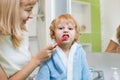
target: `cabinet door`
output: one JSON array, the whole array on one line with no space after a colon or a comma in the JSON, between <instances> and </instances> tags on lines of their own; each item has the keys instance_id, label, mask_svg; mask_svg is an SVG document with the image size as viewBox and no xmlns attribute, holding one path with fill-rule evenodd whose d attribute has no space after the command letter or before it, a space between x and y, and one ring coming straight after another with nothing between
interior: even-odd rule
<instances>
[{"instance_id":1,"label":"cabinet door","mask_svg":"<svg viewBox=\"0 0 120 80\"><path fill-rule=\"evenodd\" d=\"M69 1L71 0L45 0L45 29L46 27L45 32L48 32L44 34L46 35L46 36L46 40L45 38L47 44L48 44L52 41L51 40L49 32L49 27L52 20L59 15L65 13L69 13Z\"/></svg>"},{"instance_id":2,"label":"cabinet door","mask_svg":"<svg viewBox=\"0 0 120 80\"><path fill-rule=\"evenodd\" d=\"M69 11L69 4L70 0L54 0L55 3L54 4L55 11L53 12L55 12L55 16L57 16L64 13L68 13Z\"/></svg>"}]
</instances>

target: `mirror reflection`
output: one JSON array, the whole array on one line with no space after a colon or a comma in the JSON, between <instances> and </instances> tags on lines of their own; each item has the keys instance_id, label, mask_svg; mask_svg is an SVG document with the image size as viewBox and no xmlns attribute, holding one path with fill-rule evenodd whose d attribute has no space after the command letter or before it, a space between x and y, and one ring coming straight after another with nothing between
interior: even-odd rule
<instances>
[{"instance_id":1,"label":"mirror reflection","mask_svg":"<svg viewBox=\"0 0 120 80\"><path fill-rule=\"evenodd\" d=\"M116 31L117 27L120 25L120 21L119 17L120 11L119 7L120 7L119 3L120 1L118 0L112 0L108 1L102 0L95 0L91 1L85 0L80 0L78 1L72 0L73 3L71 3L72 7L71 5L71 12L76 19L80 24L82 23L83 25L86 24L88 25L85 25L88 30L87 29L85 33L83 33L83 34L80 38L80 42L82 42L83 46L86 50L88 52L106 52L104 51L114 53L120 53L118 50L120 49L116 47L117 51L106 51L110 41L114 34L115 34L115 38L117 36ZM80 12L76 10L74 10L78 8L76 7L80 7ZM119 48L119 44L118 42L118 46ZM82 13L83 15L81 18ZM81 20L79 19L84 18ZM90 29L87 28L90 27ZM75 4L76 1L76 6ZM81 5L83 6L78 6ZM89 5L90 7L87 6ZM83 16L85 15L86 17ZM118 40L119 36L117 39ZM118 34L120 34L119 32ZM116 4L113 4L114 3Z\"/></svg>"},{"instance_id":2,"label":"mirror reflection","mask_svg":"<svg viewBox=\"0 0 120 80\"><path fill-rule=\"evenodd\" d=\"M69 13L73 15L79 24L81 26L85 26L81 28L84 30L84 31L81 36L79 42L80 40L80 44L81 42L83 46L87 53L88 52L104 52L106 51L110 41L114 34L115 35L115 37L116 31L117 27L120 25L119 21L120 23L119 13L120 15L120 8L119 10L120 4L119 6L120 1L118 0L109 0L111 1L99 0L62 0L58 1L52 0L49 2L45 2L45 0L38 0L38 7L36 7L38 11L37 14L37 19L36 24L34 21L34 23L36 27L34 28L30 26L30 36L37 36L39 40L38 42L39 46L39 48L41 48L45 45L50 43L51 41L49 35L49 26L51 22L54 18L60 14L65 13ZM111 52L114 53L115 51ZM42 40L42 43L39 43L41 42ZM119 49L120 48L116 49L119 50ZM31 22L33 22L32 20ZM31 25L30 23L29 25ZM37 33L36 31L37 29ZM61 6L62 5L64 6ZM42 27L43 26L45 27ZM44 35L41 35L42 34ZM42 37L39 37L40 36Z\"/></svg>"},{"instance_id":3,"label":"mirror reflection","mask_svg":"<svg viewBox=\"0 0 120 80\"><path fill-rule=\"evenodd\" d=\"M106 52L111 53L120 53L120 24L117 28L115 33L110 40L108 45L106 49Z\"/></svg>"}]
</instances>

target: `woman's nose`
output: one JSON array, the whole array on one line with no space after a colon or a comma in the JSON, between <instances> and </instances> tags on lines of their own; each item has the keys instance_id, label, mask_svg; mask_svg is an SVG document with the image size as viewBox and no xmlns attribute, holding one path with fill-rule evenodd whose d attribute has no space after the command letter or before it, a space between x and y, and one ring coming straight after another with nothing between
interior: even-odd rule
<instances>
[{"instance_id":1,"label":"woman's nose","mask_svg":"<svg viewBox=\"0 0 120 80\"><path fill-rule=\"evenodd\" d=\"M33 17L33 16L32 12L31 12L28 17L28 18L32 19Z\"/></svg>"}]
</instances>

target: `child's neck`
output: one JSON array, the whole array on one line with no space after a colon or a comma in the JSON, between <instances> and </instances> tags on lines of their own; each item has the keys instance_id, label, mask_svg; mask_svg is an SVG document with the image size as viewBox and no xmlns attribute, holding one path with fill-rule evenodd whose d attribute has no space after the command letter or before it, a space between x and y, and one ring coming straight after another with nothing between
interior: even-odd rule
<instances>
[{"instance_id":1,"label":"child's neck","mask_svg":"<svg viewBox=\"0 0 120 80\"><path fill-rule=\"evenodd\" d=\"M69 56L69 52L71 47L71 44L66 44L64 45L65 44L58 46L62 49L66 56Z\"/></svg>"}]
</instances>

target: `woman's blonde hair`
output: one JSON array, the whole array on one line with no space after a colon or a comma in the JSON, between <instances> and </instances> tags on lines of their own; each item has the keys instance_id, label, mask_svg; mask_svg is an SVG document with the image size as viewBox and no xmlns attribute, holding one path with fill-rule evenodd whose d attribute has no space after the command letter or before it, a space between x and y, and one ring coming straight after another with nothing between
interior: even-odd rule
<instances>
[{"instance_id":1,"label":"woman's blonde hair","mask_svg":"<svg viewBox=\"0 0 120 80\"><path fill-rule=\"evenodd\" d=\"M120 42L120 24L117 29L117 37L119 44Z\"/></svg>"},{"instance_id":2,"label":"woman's blonde hair","mask_svg":"<svg viewBox=\"0 0 120 80\"><path fill-rule=\"evenodd\" d=\"M76 35L74 40L76 43L79 39L80 33L80 26L78 25L76 21L72 16L72 15L65 13L66 14L62 14L52 21L50 27L50 35L52 39L54 39L55 31L56 26L60 23L63 22L67 24L68 23L72 23L74 26L76 31Z\"/></svg>"},{"instance_id":3,"label":"woman's blonde hair","mask_svg":"<svg viewBox=\"0 0 120 80\"><path fill-rule=\"evenodd\" d=\"M19 47L23 39L22 35L23 31L26 31L26 28L25 27L20 25L20 6L21 2L20 1L22 0L0 0L0 36L3 36L10 35L11 36L11 40L13 45L15 48ZM1 40L1 37L0 38Z\"/></svg>"}]
</instances>

